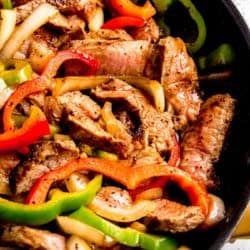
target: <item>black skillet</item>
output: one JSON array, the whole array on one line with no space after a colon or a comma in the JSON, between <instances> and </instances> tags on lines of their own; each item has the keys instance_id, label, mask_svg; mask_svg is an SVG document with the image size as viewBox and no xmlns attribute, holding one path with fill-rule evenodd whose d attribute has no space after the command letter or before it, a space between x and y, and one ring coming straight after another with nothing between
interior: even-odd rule
<instances>
[{"instance_id":1,"label":"black skillet","mask_svg":"<svg viewBox=\"0 0 250 250\"><path fill-rule=\"evenodd\" d=\"M236 50L237 56L235 64L233 68L233 75L231 79L224 82L217 82L201 83L201 88L204 92L204 96L216 93L229 92L237 101L235 116L226 141L220 160L216 166L217 174L221 180L221 185L217 193L225 202L227 211L225 220L213 229L206 232L194 232L183 235L178 235L180 242L189 246L193 249L204 250L208 249L213 250L220 249L230 237L242 214L250 198L250 58L249 54L250 50L250 31L237 10L230 0L193 0L194 4L198 7L204 17L207 25L208 33L206 44L200 53L205 53L218 45L222 42L228 42L232 44Z\"/></svg>"}]
</instances>

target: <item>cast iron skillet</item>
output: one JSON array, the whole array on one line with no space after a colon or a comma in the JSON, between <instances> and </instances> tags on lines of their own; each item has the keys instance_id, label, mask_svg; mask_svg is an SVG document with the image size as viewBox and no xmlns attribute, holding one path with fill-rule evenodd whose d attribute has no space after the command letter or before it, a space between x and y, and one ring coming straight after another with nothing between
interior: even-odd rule
<instances>
[{"instance_id":1,"label":"cast iron skillet","mask_svg":"<svg viewBox=\"0 0 250 250\"><path fill-rule=\"evenodd\" d=\"M206 21L208 30L208 38L206 42L204 50L208 51L222 42L230 42L236 50L237 56L232 79L223 83L211 82L205 85L201 83L201 87L204 91L205 95L228 92L237 99L236 113L225 144L220 160L216 166L217 173L221 180L221 188L216 192L225 202L227 211L225 220L215 228L207 232L194 232L187 234L178 236L181 242L185 243L193 249L204 250L209 249L213 250L220 249L230 236L250 198L250 58L249 54L250 50L250 32L247 26L231 1L227 0L219 0L215 1L207 0L200 1L194 0L195 5L199 8Z\"/></svg>"}]
</instances>

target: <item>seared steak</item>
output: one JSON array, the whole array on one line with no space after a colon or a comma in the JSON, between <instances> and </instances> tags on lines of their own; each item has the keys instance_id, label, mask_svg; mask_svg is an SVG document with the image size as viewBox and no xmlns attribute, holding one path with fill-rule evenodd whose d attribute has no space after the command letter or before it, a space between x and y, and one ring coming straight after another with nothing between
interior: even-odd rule
<instances>
[{"instance_id":1,"label":"seared steak","mask_svg":"<svg viewBox=\"0 0 250 250\"><path fill-rule=\"evenodd\" d=\"M191 126L188 129L185 133L181 145L181 151L182 151L180 167L184 170L203 183L209 188L215 187L214 169L213 167L214 163L218 161L219 157L228 128L233 116L234 106L235 101L229 94L219 94L211 97L205 101L201 108L201 110L196 122Z\"/></svg>"},{"instance_id":2,"label":"seared steak","mask_svg":"<svg viewBox=\"0 0 250 250\"><path fill-rule=\"evenodd\" d=\"M152 42L157 42L159 38L160 34L159 26L157 24L153 18L150 18L143 27L139 28L135 28L130 32L132 36L135 40L146 40Z\"/></svg>"},{"instance_id":3,"label":"seared steak","mask_svg":"<svg viewBox=\"0 0 250 250\"><path fill-rule=\"evenodd\" d=\"M71 139L60 141L62 140L51 141L43 141L34 145L28 159L21 163L12 171L10 180L12 189L15 194L19 194L28 191L31 187L37 178L38 178L45 173L55 168L65 164L69 161L73 159L78 158L79 154L79 150Z\"/></svg>"},{"instance_id":4,"label":"seared steak","mask_svg":"<svg viewBox=\"0 0 250 250\"><path fill-rule=\"evenodd\" d=\"M205 219L200 207L192 206L187 206L165 199L159 199L155 201L156 207L154 211L153 211L146 217L144 221L146 225L154 230L165 231L169 231L174 233L179 232L186 232L195 228L202 223Z\"/></svg>"},{"instance_id":5,"label":"seared steak","mask_svg":"<svg viewBox=\"0 0 250 250\"><path fill-rule=\"evenodd\" d=\"M196 66L192 58L188 55L185 44L181 39L172 37L168 37L160 40L159 44L159 48L162 53L162 62L161 81L164 87L165 93L166 98L168 103L172 106L175 112L178 117L176 124L176 129L181 129L185 127L188 122L196 120L200 108L201 100L198 94L197 90L198 84L197 79L198 79Z\"/></svg>"},{"instance_id":6,"label":"seared steak","mask_svg":"<svg viewBox=\"0 0 250 250\"><path fill-rule=\"evenodd\" d=\"M137 136L142 135L140 139L143 146L151 145L155 146L159 152L164 152L170 150L173 144L172 137L174 134L173 126L172 122L171 117L168 112L162 113L157 112L150 102L146 97L140 90L133 87L127 83L117 79L115 79L107 83L102 84L91 92L100 100L121 102L125 103L129 112L133 112L137 115L139 119L141 124L137 132Z\"/></svg>"},{"instance_id":7,"label":"seared steak","mask_svg":"<svg viewBox=\"0 0 250 250\"><path fill-rule=\"evenodd\" d=\"M7 224L0 226L0 242L9 246L13 246L22 247L26 249L52 250L58 249L59 250L65 250L66 246L65 245L65 238L61 235L45 230L41 230L25 226Z\"/></svg>"},{"instance_id":8,"label":"seared steak","mask_svg":"<svg viewBox=\"0 0 250 250\"><path fill-rule=\"evenodd\" d=\"M18 157L15 153L3 153L5 154L0 154L0 194L10 194L9 183L9 175L12 169L16 167L20 161Z\"/></svg>"},{"instance_id":9,"label":"seared steak","mask_svg":"<svg viewBox=\"0 0 250 250\"><path fill-rule=\"evenodd\" d=\"M121 29L109 30L111 29L100 29L100 30L88 32L89 33L84 34L84 38L86 39L107 40L122 40L126 41L133 40L133 39L125 30Z\"/></svg>"},{"instance_id":10,"label":"seared steak","mask_svg":"<svg viewBox=\"0 0 250 250\"><path fill-rule=\"evenodd\" d=\"M102 40L88 39L86 40L78 40L72 41L71 46L74 49L82 51L96 58L100 61L100 69L98 70L98 74L101 75L109 74L114 75L143 75L144 70L149 59L151 55L151 46L149 42L141 40L134 41Z\"/></svg>"}]
</instances>

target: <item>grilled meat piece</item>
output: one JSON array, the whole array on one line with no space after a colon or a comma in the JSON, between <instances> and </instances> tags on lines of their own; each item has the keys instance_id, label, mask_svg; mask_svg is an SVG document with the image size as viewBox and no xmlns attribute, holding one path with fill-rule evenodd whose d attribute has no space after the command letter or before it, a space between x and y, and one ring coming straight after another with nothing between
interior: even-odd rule
<instances>
[{"instance_id":1,"label":"grilled meat piece","mask_svg":"<svg viewBox=\"0 0 250 250\"><path fill-rule=\"evenodd\" d=\"M197 91L198 85L197 79L198 79L196 66L192 58L188 55L185 44L180 38L168 37L160 40L159 44L159 48L162 53L162 62L161 83L163 84L166 98L168 102L173 108L178 118L176 122L176 128L181 129L185 127L188 123L188 122L196 120L200 108L201 100L199 96Z\"/></svg>"},{"instance_id":2,"label":"grilled meat piece","mask_svg":"<svg viewBox=\"0 0 250 250\"><path fill-rule=\"evenodd\" d=\"M43 109L45 113L47 118L52 122L61 122L59 121L63 119L63 116L73 113L78 114L84 114L90 118L94 120L96 120L99 118L101 109L97 103L92 100L89 96L85 95L84 95L79 91L71 91L73 92L68 92L60 96L56 97L49 96L45 97L45 100Z\"/></svg>"},{"instance_id":3,"label":"grilled meat piece","mask_svg":"<svg viewBox=\"0 0 250 250\"><path fill-rule=\"evenodd\" d=\"M86 39L88 40L76 40L72 41L70 46L74 49L82 51L96 58L100 61L100 68L96 74L103 75L109 74L114 75L143 75L144 69L151 55L151 44L147 41L139 41L141 40L132 41L106 40Z\"/></svg>"},{"instance_id":4,"label":"grilled meat piece","mask_svg":"<svg viewBox=\"0 0 250 250\"><path fill-rule=\"evenodd\" d=\"M141 136L140 140L143 146L152 145L160 152L165 152L171 149L173 145L172 138L174 134L173 126L172 122L171 117L168 112L161 113L157 112L145 95L138 89L135 88L123 81L115 79L107 83L102 84L91 92L99 99L103 101L112 101L121 102L125 103L129 111L134 113L139 119L141 124L137 132L137 137Z\"/></svg>"},{"instance_id":5,"label":"grilled meat piece","mask_svg":"<svg viewBox=\"0 0 250 250\"><path fill-rule=\"evenodd\" d=\"M55 233L49 232L51 231L37 229L26 226L23 226L8 224L0 226L0 240L1 244L5 244L13 246L22 247L26 249L52 250L58 249L59 250L66 250L65 242L65 238L61 235Z\"/></svg>"},{"instance_id":6,"label":"grilled meat piece","mask_svg":"<svg viewBox=\"0 0 250 250\"><path fill-rule=\"evenodd\" d=\"M146 225L154 230L165 231L169 231L173 233L180 232L186 232L191 230L195 228L203 222L205 218L200 208L195 206L187 206L165 199L159 199L155 201L156 207L154 211L153 211L146 217L144 221Z\"/></svg>"},{"instance_id":7,"label":"grilled meat piece","mask_svg":"<svg viewBox=\"0 0 250 250\"><path fill-rule=\"evenodd\" d=\"M12 169L16 167L18 164L20 160L16 154L14 153L3 153L5 154L0 154L0 195L1 193L6 194L10 194L9 183L9 175Z\"/></svg>"},{"instance_id":8,"label":"grilled meat piece","mask_svg":"<svg viewBox=\"0 0 250 250\"><path fill-rule=\"evenodd\" d=\"M126 138L126 140L121 138L116 138L107 132L101 127L99 123L94 121L85 115L83 113L79 115L75 113L71 115L68 115L67 120L69 123L70 130L69 132L72 137L98 149L102 149L106 151L118 154L122 158L128 157L131 153L133 149L133 145L131 143L132 137L127 134L122 138Z\"/></svg>"},{"instance_id":9,"label":"grilled meat piece","mask_svg":"<svg viewBox=\"0 0 250 250\"><path fill-rule=\"evenodd\" d=\"M180 167L204 184L209 188L213 188L216 184L213 165L219 160L219 157L229 125L232 119L234 110L234 100L229 94L217 94L207 99L202 106L201 110L196 122L188 128L183 137L181 145L181 153L182 151Z\"/></svg>"},{"instance_id":10,"label":"grilled meat piece","mask_svg":"<svg viewBox=\"0 0 250 250\"><path fill-rule=\"evenodd\" d=\"M77 1L73 0L32 0L15 0L14 3L15 9L17 13L17 23L21 22L28 16L33 12L33 10L43 3L48 3L56 7L63 13L68 13L77 14L81 13L86 19L93 14L97 6L101 6L102 5L101 1L97 0L81 0Z\"/></svg>"},{"instance_id":11,"label":"grilled meat piece","mask_svg":"<svg viewBox=\"0 0 250 250\"><path fill-rule=\"evenodd\" d=\"M85 34L84 38L87 39L108 40L122 40L126 41L133 40L133 39L125 30L121 29L109 30L111 29L102 29L95 31L91 31Z\"/></svg>"},{"instance_id":12,"label":"grilled meat piece","mask_svg":"<svg viewBox=\"0 0 250 250\"><path fill-rule=\"evenodd\" d=\"M34 145L28 159L21 163L12 171L11 176L10 182L12 191L16 194L20 194L29 190L34 183L36 179L45 173L57 167L65 164L71 160L79 157L79 150L71 139L66 140L43 141Z\"/></svg>"},{"instance_id":13,"label":"grilled meat piece","mask_svg":"<svg viewBox=\"0 0 250 250\"><path fill-rule=\"evenodd\" d=\"M159 38L160 34L159 26L157 24L153 18L150 18L143 27L139 28L134 28L130 33L135 40L146 40L152 42L157 42Z\"/></svg>"}]
</instances>

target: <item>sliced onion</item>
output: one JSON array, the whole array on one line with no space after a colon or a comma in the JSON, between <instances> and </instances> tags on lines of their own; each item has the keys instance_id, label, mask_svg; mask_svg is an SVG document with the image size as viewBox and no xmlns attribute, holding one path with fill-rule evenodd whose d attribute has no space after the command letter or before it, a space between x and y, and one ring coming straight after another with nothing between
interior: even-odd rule
<instances>
[{"instance_id":1,"label":"sliced onion","mask_svg":"<svg viewBox=\"0 0 250 250\"><path fill-rule=\"evenodd\" d=\"M77 236L73 235L67 240L66 245L66 250L91 250L91 248L86 241Z\"/></svg>"},{"instance_id":2,"label":"sliced onion","mask_svg":"<svg viewBox=\"0 0 250 250\"><path fill-rule=\"evenodd\" d=\"M0 29L0 51L4 45L11 35L15 28L16 20L16 14L15 10L3 9L1 9L0 12L0 16L2 20L1 22Z\"/></svg>"},{"instance_id":3,"label":"sliced onion","mask_svg":"<svg viewBox=\"0 0 250 250\"><path fill-rule=\"evenodd\" d=\"M155 202L148 200L140 200L134 203L129 203L131 202L126 200L130 197L128 193L128 197L123 191L125 190L120 190L110 192L110 195L108 191L102 191L103 189L100 192L93 200L89 205L89 208L94 211L98 215L110 220L118 222L132 222L142 218L147 215L155 209ZM110 197L110 199L106 198Z\"/></svg>"},{"instance_id":4,"label":"sliced onion","mask_svg":"<svg viewBox=\"0 0 250 250\"><path fill-rule=\"evenodd\" d=\"M209 195L209 211L207 216L201 226L202 229L206 229L211 227L215 225L225 218L225 208L224 203L222 200L222 199L217 196L210 194Z\"/></svg>"},{"instance_id":5,"label":"sliced onion","mask_svg":"<svg viewBox=\"0 0 250 250\"><path fill-rule=\"evenodd\" d=\"M80 191L85 189L89 181L88 177L80 173L76 173L78 172L71 174L65 181L66 186L69 192L75 192Z\"/></svg>"},{"instance_id":6,"label":"sliced onion","mask_svg":"<svg viewBox=\"0 0 250 250\"><path fill-rule=\"evenodd\" d=\"M49 4L45 3L43 3L36 8L31 15L26 18L15 30L12 34L9 39L4 46L0 54L0 58L8 59L12 57L16 51L20 48L23 43L32 33L43 25L47 23L51 18L55 16L58 12L57 8Z\"/></svg>"},{"instance_id":7,"label":"sliced onion","mask_svg":"<svg viewBox=\"0 0 250 250\"><path fill-rule=\"evenodd\" d=\"M94 14L91 19L92 20L89 20L88 26L90 31L96 31L100 29L104 22L104 17L103 8L99 7L97 7Z\"/></svg>"},{"instance_id":8,"label":"sliced onion","mask_svg":"<svg viewBox=\"0 0 250 250\"><path fill-rule=\"evenodd\" d=\"M56 220L58 225L63 232L67 234L70 234L78 236L85 240L93 243L99 246L108 247L109 247L115 244L115 241L109 237L106 237L103 232L100 231L94 228L75 219L71 218L67 216L58 216Z\"/></svg>"}]
</instances>

